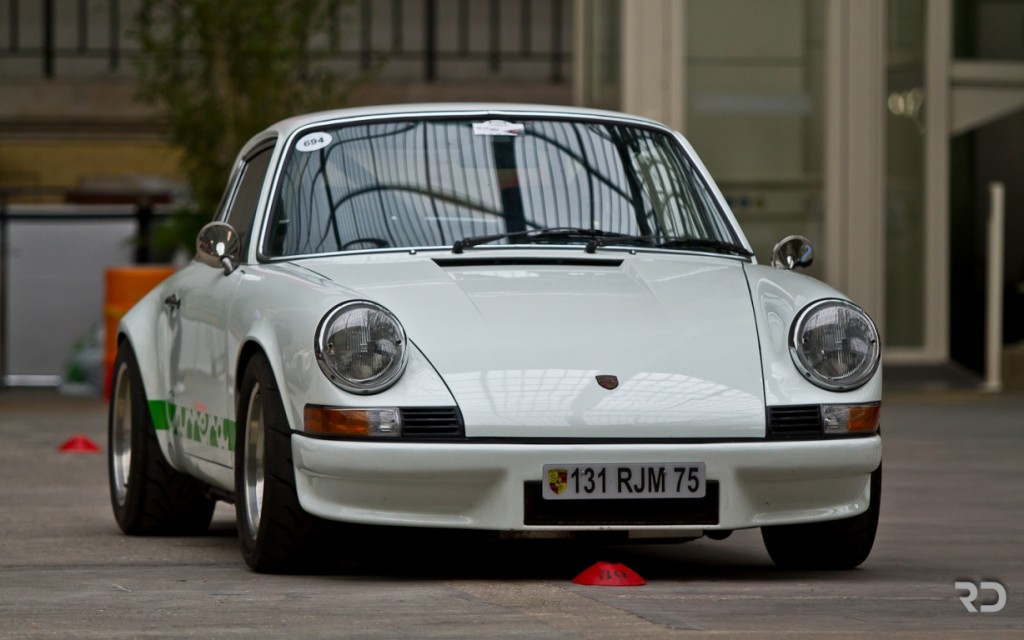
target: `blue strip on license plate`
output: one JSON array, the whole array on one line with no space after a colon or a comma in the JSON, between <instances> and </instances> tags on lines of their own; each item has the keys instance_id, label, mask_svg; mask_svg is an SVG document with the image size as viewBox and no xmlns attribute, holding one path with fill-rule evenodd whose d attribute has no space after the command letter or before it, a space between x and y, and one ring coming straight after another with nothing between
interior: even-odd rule
<instances>
[{"instance_id":1,"label":"blue strip on license plate","mask_svg":"<svg viewBox=\"0 0 1024 640\"><path fill-rule=\"evenodd\" d=\"M703 498L706 492L706 471L704 462L675 463L605 464L588 465L570 464L551 464L543 466L542 497L549 500L574 499Z\"/></svg>"}]
</instances>

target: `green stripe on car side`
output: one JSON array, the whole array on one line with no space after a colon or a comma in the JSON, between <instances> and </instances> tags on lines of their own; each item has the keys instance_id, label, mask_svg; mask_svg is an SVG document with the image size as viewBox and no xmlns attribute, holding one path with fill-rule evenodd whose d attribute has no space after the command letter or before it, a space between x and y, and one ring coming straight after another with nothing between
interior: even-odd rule
<instances>
[{"instance_id":1,"label":"green stripe on car side","mask_svg":"<svg viewBox=\"0 0 1024 640\"><path fill-rule=\"evenodd\" d=\"M234 452L236 439L236 422L191 408L179 406L169 401L157 400L148 403L154 429L160 431L170 431L173 435L187 439L206 446Z\"/></svg>"},{"instance_id":2,"label":"green stripe on car side","mask_svg":"<svg viewBox=\"0 0 1024 640\"><path fill-rule=\"evenodd\" d=\"M160 400L151 400L148 403L153 425L155 430L160 431L169 429L170 424L173 419L172 415L175 405L166 401Z\"/></svg>"}]
</instances>

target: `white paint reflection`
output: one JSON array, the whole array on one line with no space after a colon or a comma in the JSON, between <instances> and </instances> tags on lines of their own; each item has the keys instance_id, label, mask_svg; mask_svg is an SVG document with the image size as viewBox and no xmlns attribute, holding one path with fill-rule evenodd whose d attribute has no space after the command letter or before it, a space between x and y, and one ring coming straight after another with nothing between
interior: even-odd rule
<instances>
[{"instance_id":1,"label":"white paint reflection","mask_svg":"<svg viewBox=\"0 0 1024 640\"><path fill-rule=\"evenodd\" d=\"M526 424L556 426L568 426L571 422L574 402L582 395L589 383L596 385L594 378L599 372L592 370L541 369L497 370L456 374L447 376L447 381L464 415L487 416L499 424Z\"/></svg>"},{"instance_id":2,"label":"white paint reflection","mask_svg":"<svg viewBox=\"0 0 1024 640\"><path fill-rule=\"evenodd\" d=\"M719 383L676 373L638 373L622 383L615 393L608 395L584 417L587 424L635 424L641 422L695 424L717 423L727 413L741 418L753 416L755 421L763 421L763 409L761 400L753 395Z\"/></svg>"},{"instance_id":3,"label":"white paint reflection","mask_svg":"<svg viewBox=\"0 0 1024 640\"><path fill-rule=\"evenodd\" d=\"M651 426L662 437L685 436L695 437L736 435L736 431L763 431L764 421L763 401L759 397L721 383L676 373L638 372L620 380L619 387L613 390L601 389L594 377L604 371L572 369L522 369L450 374L446 379L466 419L468 432L475 427L518 427L505 435L525 434L555 436L559 435L651 435L655 432L638 431L636 427ZM595 427L595 432L579 433L579 427ZM630 427L625 434L615 427Z\"/></svg>"}]
</instances>

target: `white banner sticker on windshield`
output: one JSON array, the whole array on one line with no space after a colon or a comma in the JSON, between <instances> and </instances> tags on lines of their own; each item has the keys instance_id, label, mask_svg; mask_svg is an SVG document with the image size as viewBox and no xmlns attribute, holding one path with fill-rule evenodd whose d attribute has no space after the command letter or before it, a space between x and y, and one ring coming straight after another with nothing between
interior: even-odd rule
<instances>
[{"instance_id":1,"label":"white banner sticker on windshield","mask_svg":"<svg viewBox=\"0 0 1024 640\"><path fill-rule=\"evenodd\" d=\"M332 142L332 138L330 134L325 132L316 132L305 135L296 142L295 150L302 152L312 152L323 148L327 146Z\"/></svg>"},{"instance_id":2,"label":"white banner sticker on windshield","mask_svg":"<svg viewBox=\"0 0 1024 640\"><path fill-rule=\"evenodd\" d=\"M473 122L473 131L474 135L498 136L516 136L523 133L525 129L524 124L512 123L504 121L493 120L484 122Z\"/></svg>"}]
</instances>

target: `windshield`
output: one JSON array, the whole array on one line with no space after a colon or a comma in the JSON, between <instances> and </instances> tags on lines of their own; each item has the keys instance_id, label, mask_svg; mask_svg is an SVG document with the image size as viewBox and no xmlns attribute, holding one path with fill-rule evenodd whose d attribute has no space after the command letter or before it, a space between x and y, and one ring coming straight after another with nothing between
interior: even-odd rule
<instances>
[{"instance_id":1,"label":"windshield","mask_svg":"<svg viewBox=\"0 0 1024 640\"><path fill-rule=\"evenodd\" d=\"M286 159L262 253L270 257L304 255L379 248L450 246L465 238L513 233L497 242L524 243L537 236L521 233L545 229L597 230L611 235L638 236L652 247L679 238L739 243L690 159L671 136L659 130L614 123L539 120L424 120L360 124L312 131L299 137ZM558 243L587 242L587 237L565 234Z\"/></svg>"}]
</instances>

